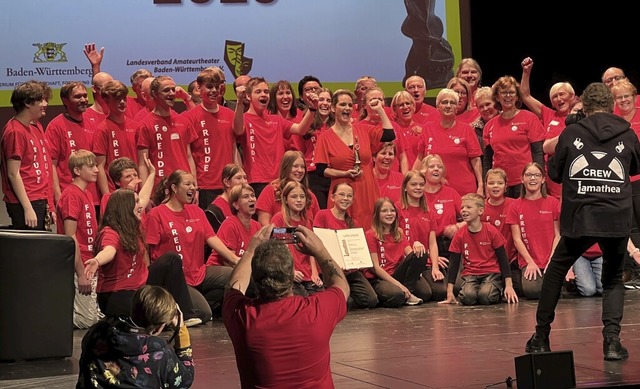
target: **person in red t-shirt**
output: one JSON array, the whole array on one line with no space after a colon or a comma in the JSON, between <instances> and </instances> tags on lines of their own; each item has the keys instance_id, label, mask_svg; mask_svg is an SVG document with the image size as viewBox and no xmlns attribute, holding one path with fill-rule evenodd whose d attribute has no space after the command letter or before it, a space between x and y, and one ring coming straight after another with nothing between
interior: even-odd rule
<instances>
[{"instance_id":1,"label":"person in red t-shirt","mask_svg":"<svg viewBox=\"0 0 640 389\"><path fill-rule=\"evenodd\" d=\"M93 279L94 275L98 274L97 291L97 300L102 313L108 317L128 316L131 312L133 297L137 290L146 284L165 287L179 304L187 326L200 324L203 320L194 316L191 300L182 269L182 262L178 254L171 252L165 254L149 265L149 257L145 246L141 220L144 210L139 197L132 189L119 189L112 193L103 216L93 249L93 257L85 261L85 274L88 279Z\"/></svg>"},{"instance_id":2,"label":"person in red t-shirt","mask_svg":"<svg viewBox=\"0 0 640 389\"><path fill-rule=\"evenodd\" d=\"M326 284L326 290L307 297L294 295L292 288L294 283L293 274L294 262L291 253L281 241L269 239L273 226L264 226L251 240L247 249L232 274L224 297L223 320L233 344L242 388L310 388L329 389L334 387L330 365L330 338L335 327L347 314L346 298L349 294L349 287L344 274L332 258L318 237L309 229L299 225L295 234L299 242L296 247L307 254L318 258ZM260 299L252 299L244 296L251 279L255 282Z\"/></svg>"},{"instance_id":3,"label":"person in red t-shirt","mask_svg":"<svg viewBox=\"0 0 640 389\"><path fill-rule=\"evenodd\" d=\"M280 162L279 178L273 181L269 185L265 187L260 195L256 204L258 215L258 220L261 225L265 225L270 224L273 216L277 213L282 211L282 207L281 194L285 185L289 182L293 181L303 183L306 189L309 187L307 173L304 156L300 151L294 150L290 150L285 153ZM309 220L313 220L314 215L320 210L316 196L309 190L307 190L307 210Z\"/></svg>"},{"instance_id":4,"label":"person in red t-shirt","mask_svg":"<svg viewBox=\"0 0 640 389\"><path fill-rule=\"evenodd\" d=\"M152 262L158 259L167 252L176 252L182 259L184 273L194 307L198 316L205 322L209 320L214 312L218 313L221 305L225 287L231 272L231 267L223 266L206 266L204 254L205 245L218 252L230 263L236 263L240 259L227 248L217 236L208 222L204 211L195 204L196 191L195 178L190 174L180 169L163 179L156 189L153 202L158 205L150 210L145 221L146 236L145 241L149 246L150 257Z\"/></svg>"},{"instance_id":5,"label":"person in red t-shirt","mask_svg":"<svg viewBox=\"0 0 640 389\"><path fill-rule=\"evenodd\" d=\"M139 194L139 203L145 212L150 202L153 191L153 185L155 177L155 169L150 161L144 156L146 164L148 168L149 174L144 184L138 175L137 164L130 158L124 157L113 160L109 166L109 177L115 184L116 189L123 188L130 189ZM101 200L100 209L101 215L105 211L108 200L112 192L103 196Z\"/></svg>"},{"instance_id":6,"label":"person in red t-shirt","mask_svg":"<svg viewBox=\"0 0 640 389\"><path fill-rule=\"evenodd\" d=\"M496 116L500 113L496 108L496 103L493 99L493 93L490 87L479 87L474 94L474 99L480 116L470 124L474 129L483 154L485 150L483 135L483 131L485 126L488 121Z\"/></svg>"},{"instance_id":7,"label":"person in red t-shirt","mask_svg":"<svg viewBox=\"0 0 640 389\"><path fill-rule=\"evenodd\" d=\"M282 188L282 199L281 212L276 213L270 222L277 227L296 227L301 225L311 229L312 223L312 219L307 211L310 201L307 196L308 190L304 184L296 181L290 181ZM323 289L323 283L319 273L315 258L295 250L293 246L289 246L294 259L295 270L293 292L298 295L305 296L315 293Z\"/></svg>"},{"instance_id":8,"label":"person in red t-shirt","mask_svg":"<svg viewBox=\"0 0 640 389\"><path fill-rule=\"evenodd\" d=\"M451 240L457 231L465 226L460 216L461 198L457 191L446 184L445 174L446 170L441 158L436 154L431 154L423 159L420 171L425 175L426 181L424 189L426 203L429 208L430 220L434 223L439 256L438 265L446 278L448 274L449 257L450 257L449 247ZM438 301L446 299L446 281L436 281L431 277L425 277L432 290L432 299ZM458 275L457 285L461 285L461 279ZM434 270L427 268L427 274Z\"/></svg>"},{"instance_id":9,"label":"person in red t-shirt","mask_svg":"<svg viewBox=\"0 0 640 389\"><path fill-rule=\"evenodd\" d=\"M112 161L118 158L125 157L137 162L138 158L137 149L137 140L140 124L126 116L126 112L128 101L127 97L128 89L122 82L114 80L106 83L101 90L102 97L109 110L109 115L98 127L93 144L93 152L97 155L99 169L98 184L100 191L103 196L116 189L115 183L109 180L106 171Z\"/></svg>"},{"instance_id":10,"label":"person in red t-shirt","mask_svg":"<svg viewBox=\"0 0 640 389\"><path fill-rule=\"evenodd\" d=\"M299 123L302 119L304 115L304 111L299 111L295 103L296 97L293 88L289 82L285 80L279 80L270 87L269 94L269 102L267 109L269 114L281 116L283 118L295 123ZM292 137L285 140L285 150L297 150L296 141L299 137Z\"/></svg>"},{"instance_id":11,"label":"person in red t-shirt","mask_svg":"<svg viewBox=\"0 0 640 389\"><path fill-rule=\"evenodd\" d=\"M12 228L21 229L32 229L43 230L47 229L46 220L50 220L49 207L53 206L51 188L53 168L49 165L48 149L42 127L39 123L40 119L46 115L50 90L45 89L41 83L36 81L28 81L17 86L11 96L11 102L16 114L3 128L1 138L1 158L0 162L3 192L8 214L12 223Z\"/></svg>"},{"instance_id":12,"label":"person in red t-shirt","mask_svg":"<svg viewBox=\"0 0 640 389\"><path fill-rule=\"evenodd\" d=\"M249 182L255 190L258 198L264 187L277 178L278 170L278 163L284 154L285 150L285 140L290 138L292 134L303 135L308 132L316 111L318 99L316 93L309 93L308 100L310 105L301 121L297 123L287 120L278 115L272 115L268 113L267 108L270 99L268 82L263 78L257 77L251 79L246 86L239 86L236 91L238 101L243 101L247 95L250 103L249 110L245 114L241 103L236 106L234 118L234 133L241 141L243 153L243 164L249 178Z\"/></svg>"},{"instance_id":13,"label":"person in red t-shirt","mask_svg":"<svg viewBox=\"0 0 640 389\"><path fill-rule=\"evenodd\" d=\"M74 326L78 328L88 328L99 320L102 316L96 301L96 288L97 278L87 278L85 272L85 262L92 257L93 248L98 227L96 215L92 197L88 190L88 184L97 182L97 163L95 155L88 150L80 149L72 153L69 157L68 165L73 177L72 183L63 191L57 204L58 224L58 233L70 236L75 241L75 258L74 262L76 290L74 305Z\"/></svg>"},{"instance_id":14,"label":"person in red t-shirt","mask_svg":"<svg viewBox=\"0 0 640 389\"><path fill-rule=\"evenodd\" d=\"M420 167L423 157L432 154L439 154L451 174L446 177L449 185L461 194L472 193L484 194L482 170L482 152L475 133L472 127L457 118L455 111L459 96L454 90L445 88L438 93L436 102L440 115L439 120L430 122L424 126L422 148L418 153L417 158L413 165L415 170Z\"/></svg>"},{"instance_id":15,"label":"person in red t-shirt","mask_svg":"<svg viewBox=\"0 0 640 389\"><path fill-rule=\"evenodd\" d=\"M109 109L101 95L101 88L108 82L113 80L112 76L105 72L99 71L94 73L92 80L92 86L91 90L94 99L94 103L90 107L86 109L83 115L86 125L91 132L95 132L99 123L105 120L109 113Z\"/></svg>"},{"instance_id":16,"label":"person in red t-shirt","mask_svg":"<svg viewBox=\"0 0 640 389\"><path fill-rule=\"evenodd\" d=\"M481 86L482 71L478 62L474 58L463 58L459 63L456 70L455 76L467 82L470 90L469 99L472 107L477 107L477 101L475 100L476 92Z\"/></svg>"},{"instance_id":17,"label":"person in red t-shirt","mask_svg":"<svg viewBox=\"0 0 640 389\"><path fill-rule=\"evenodd\" d=\"M544 166L543 143L545 136L545 131L539 118L530 111L519 109L522 104L520 96L520 86L513 76L503 76L492 85L493 98L497 102L496 107L502 113L487 122L483 130L483 136L485 147L485 151L483 159L483 171L498 167L505 170L508 179L506 197L518 198L520 194L521 183L519 179L522 170L526 164L532 161Z\"/></svg>"},{"instance_id":18,"label":"person in red t-shirt","mask_svg":"<svg viewBox=\"0 0 640 389\"><path fill-rule=\"evenodd\" d=\"M470 124L476 120L480 116L479 111L472 103L472 91L470 86L463 78L454 77L447 83L447 88L453 90L457 93L459 98L456 113L456 119L461 122Z\"/></svg>"},{"instance_id":19,"label":"person in red t-shirt","mask_svg":"<svg viewBox=\"0 0 640 389\"><path fill-rule=\"evenodd\" d=\"M426 178L423 173L412 169L404 175L401 185L401 198L396 202L399 224L416 256L425 261L427 268L416 284L415 295L426 301L431 300L433 293L427 279L432 283L445 279L438 265L438 248L435 231L435 222L432 221L424 193Z\"/></svg>"},{"instance_id":20,"label":"person in red t-shirt","mask_svg":"<svg viewBox=\"0 0 640 389\"><path fill-rule=\"evenodd\" d=\"M332 208L321 210L314 216L313 227L337 230L355 228L359 227L356 221L349 215L348 210L353 203L354 195L353 189L349 183L344 182L335 186L331 195L334 204ZM350 293L347 299L347 305L349 309L356 309L375 308L378 303L378 298L375 291L367 280L362 269L350 270L347 271L343 269L350 288Z\"/></svg>"},{"instance_id":21,"label":"person in red t-shirt","mask_svg":"<svg viewBox=\"0 0 640 389\"><path fill-rule=\"evenodd\" d=\"M151 84L155 77L149 77L144 79L141 85L141 95L146 105L135 115L134 120L141 123L153 110L155 107L155 101L151 95Z\"/></svg>"},{"instance_id":22,"label":"person in red t-shirt","mask_svg":"<svg viewBox=\"0 0 640 389\"><path fill-rule=\"evenodd\" d=\"M392 142L386 142L374 156L374 160L373 173L379 189L380 197L388 197L395 203L399 201L401 196L401 192L403 175L398 171L391 168L396 158L396 144Z\"/></svg>"},{"instance_id":23,"label":"person in red t-shirt","mask_svg":"<svg viewBox=\"0 0 640 389\"><path fill-rule=\"evenodd\" d=\"M513 277L521 277L522 295L528 299L539 299L545 270L560 239L560 204L558 200L546 193L544 170L539 164L533 162L526 165L521 176L522 185L520 198L515 200L509 209L506 221L511 226L514 243L518 253L519 270L513 272Z\"/></svg>"},{"instance_id":24,"label":"person in red t-shirt","mask_svg":"<svg viewBox=\"0 0 640 389\"><path fill-rule=\"evenodd\" d=\"M471 193L463 196L461 214L467 226L456 233L450 245L452 254L450 263L451 271L447 286L447 299L439 303L457 303L453 290L455 281L453 274L457 274L461 260L463 264L462 275L463 283L458 297L462 305L473 305L478 304L485 305L496 304L502 301L503 295L507 303L518 303L518 298L514 290L507 256L504 247L505 241L501 234L491 224L480 221L484 208L484 199L480 194Z\"/></svg>"},{"instance_id":25,"label":"person in red t-shirt","mask_svg":"<svg viewBox=\"0 0 640 389\"><path fill-rule=\"evenodd\" d=\"M224 73L219 67L207 67L197 75L197 83L202 101L200 105L184 114L184 118L197 134L197 138L191 146L197 174L199 190L199 206L204 210L219 195L223 193L224 189L221 180L222 171L225 165L239 160L233 128L234 114L232 110L218 104L220 95L223 91L224 81Z\"/></svg>"},{"instance_id":26,"label":"person in red t-shirt","mask_svg":"<svg viewBox=\"0 0 640 389\"><path fill-rule=\"evenodd\" d=\"M407 158L409 169L413 166L417 157L418 152L422 147L423 137L422 139L423 125L418 123L415 119L415 102L410 94L405 91L400 91L395 94L391 102L391 106L393 110L395 122L402 131L405 141L405 151ZM438 114L435 118L439 117Z\"/></svg>"},{"instance_id":27,"label":"person in red t-shirt","mask_svg":"<svg viewBox=\"0 0 640 389\"><path fill-rule=\"evenodd\" d=\"M223 193L216 197L213 201L206 209L214 212L217 216L221 214L222 216L220 223L225 219L234 215L233 214L229 201L229 194L231 189L237 185L247 183L247 176L241 165L233 163L227 165L222 169L221 179L224 190Z\"/></svg>"},{"instance_id":28,"label":"person in red t-shirt","mask_svg":"<svg viewBox=\"0 0 640 389\"><path fill-rule=\"evenodd\" d=\"M318 83L314 81L308 81L302 92L305 93L314 92L318 94L318 109L308 132L301 137L295 137L294 141L298 150L303 153L307 169L310 191L316 196L320 209L326 209L328 199L331 180L327 177L321 176L315 173L316 167L314 160L317 144L318 137L331 127L336 119L331 111L331 102L333 94L328 88L316 88L314 85Z\"/></svg>"},{"instance_id":29,"label":"person in red t-shirt","mask_svg":"<svg viewBox=\"0 0 640 389\"><path fill-rule=\"evenodd\" d=\"M155 103L155 108L142 122L137 144L139 171L140 177L144 182L148 174L142 155L146 154L156 168L156 188L162 179L167 177L177 170L189 171L197 180L197 174L192 154L191 144L198 138L196 132L184 119L172 109L179 92L173 79L167 76L158 76L151 82L151 93ZM180 93L187 93L182 89Z\"/></svg>"},{"instance_id":30,"label":"person in red t-shirt","mask_svg":"<svg viewBox=\"0 0 640 389\"><path fill-rule=\"evenodd\" d=\"M131 85L131 89L136 93L136 97L127 96L126 112L126 116L131 119L134 119L137 114L146 107L146 102L142 95L142 84L145 79L152 77L152 73L146 69L138 69L131 75L130 79Z\"/></svg>"},{"instance_id":31,"label":"person in red t-shirt","mask_svg":"<svg viewBox=\"0 0 640 389\"><path fill-rule=\"evenodd\" d=\"M426 261L416 256L402 230L399 226L398 216L398 210L389 198L380 198L375 202L371 229L367 231L365 235L374 266L372 270L367 270L365 274L375 291L382 306L392 308L404 305L415 305L422 304L423 300L413 294L421 274L426 268Z\"/></svg>"},{"instance_id":32,"label":"person in red t-shirt","mask_svg":"<svg viewBox=\"0 0 640 389\"><path fill-rule=\"evenodd\" d=\"M440 119L437 109L430 105L425 103L424 101L427 90L426 82L422 77L415 75L408 78L405 82L405 91L411 95L414 101L415 111L414 120L419 124L425 124L431 121ZM410 160L409 164L413 163Z\"/></svg>"}]
</instances>

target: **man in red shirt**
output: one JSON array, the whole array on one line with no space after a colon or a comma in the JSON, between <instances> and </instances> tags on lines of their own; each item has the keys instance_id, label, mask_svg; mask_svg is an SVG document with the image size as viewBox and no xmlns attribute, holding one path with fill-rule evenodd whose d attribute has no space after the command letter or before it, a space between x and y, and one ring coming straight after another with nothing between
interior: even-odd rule
<instances>
[{"instance_id":1,"label":"man in red shirt","mask_svg":"<svg viewBox=\"0 0 640 389\"><path fill-rule=\"evenodd\" d=\"M0 163L4 198L9 216L12 222L12 227L18 229L33 229L44 230L48 214L49 198L54 198L50 192L51 168L44 133L39 121L46 113L50 89L44 87L42 83L35 81L28 81L14 88L11 98L11 102L16 114L3 128L1 139L1 159Z\"/></svg>"},{"instance_id":2,"label":"man in red shirt","mask_svg":"<svg viewBox=\"0 0 640 389\"><path fill-rule=\"evenodd\" d=\"M196 167L199 190L199 206L204 209L219 195L223 193L222 176L222 171L225 165L233 163L236 156L236 149L233 125L234 117L234 111L219 104L219 99L224 87L224 74L219 67L208 67L199 73L196 81L200 92L201 104L182 115L198 136L192 145L192 152Z\"/></svg>"},{"instance_id":3,"label":"man in red shirt","mask_svg":"<svg viewBox=\"0 0 640 389\"><path fill-rule=\"evenodd\" d=\"M415 108L414 120L420 124L424 124L430 121L439 120L440 114L436 108L424 102L424 100L427 90L427 86L424 78L415 75L409 77L405 82L405 90L414 98Z\"/></svg>"},{"instance_id":4,"label":"man in red shirt","mask_svg":"<svg viewBox=\"0 0 640 389\"><path fill-rule=\"evenodd\" d=\"M330 367L330 355L329 342L334 328L346 315L346 299L349 294L349 286L341 269L333 260L317 235L301 225L294 234L297 238L296 248L315 257L322 270L326 290L307 297L293 295L293 259L289 250L284 243L270 238L273 225L263 227L253 238L230 277L223 304L223 320L235 349L237 366L240 376L242 388L334 388ZM245 293L253 276L259 295L258 299L246 298Z\"/></svg>"},{"instance_id":5,"label":"man in red shirt","mask_svg":"<svg viewBox=\"0 0 640 389\"><path fill-rule=\"evenodd\" d=\"M140 124L127 116L129 100L128 95L128 88L120 81L114 80L106 83L101 91L102 97L109 109L109 117L98 125L93 144L93 151L97 158L99 172L98 177L98 186L103 196L115 190L115 183L109 181L106 170L112 161L118 158L127 157L137 162L137 137Z\"/></svg>"}]
</instances>

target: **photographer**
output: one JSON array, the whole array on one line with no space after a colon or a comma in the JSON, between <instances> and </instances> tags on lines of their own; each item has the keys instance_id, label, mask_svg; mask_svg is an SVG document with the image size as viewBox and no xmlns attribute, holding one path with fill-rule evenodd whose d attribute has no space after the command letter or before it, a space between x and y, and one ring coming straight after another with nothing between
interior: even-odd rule
<instances>
[{"instance_id":1,"label":"photographer","mask_svg":"<svg viewBox=\"0 0 640 389\"><path fill-rule=\"evenodd\" d=\"M194 371L190 338L180 310L170 293L159 286L145 285L134 294L130 317L110 318L99 322L89 329L82 340L82 352L79 363L80 371L76 388L174 388L178 389L191 387L194 379ZM172 339L175 339L174 348L170 348L167 341L159 336L168 325L174 328Z\"/></svg>"},{"instance_id":2,"label":"photographer","mask_svg":"<svg viewBox=\"0 0 640 389\"><path fill-rule=\"evenodd\" d=\"M330 365L329 341L335 327L346 315L346 299L349 294L349 286L341 269L334 261L316 234L305 226L298 226L295 233L298 243L293 243L298 250L315 257L322 270L326 290L305 297L293 295L294 271L293 257L284 243L275 239L270 239L273 224L262 228L252 239L247 249L231 274L223 305L223 320L234 346L242 388L264 387L269 388L333 387ZM250 299L244 295L252 277L258 289L259 299Z\"/></svg>"}]
</instances>

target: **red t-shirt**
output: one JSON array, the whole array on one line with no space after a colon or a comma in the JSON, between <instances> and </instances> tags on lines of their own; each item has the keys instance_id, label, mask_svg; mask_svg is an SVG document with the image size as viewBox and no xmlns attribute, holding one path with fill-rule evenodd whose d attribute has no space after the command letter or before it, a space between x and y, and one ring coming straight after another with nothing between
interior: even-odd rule
<instances>
[{"instance_id":1,"label":"red t-shirt","mask_svg":"<svg viewBox=\"0 0 640 389\"><path fill-rule=\"evenodd\" d=\"M472 275L485 275L493 273L501 273L498 259L496 255L495 250L506 243L504 238L497 229L488 223L482 223L482 229L474 233L470 232L468 228L462 228L455 234L450 245L449 252L461 254L462 270L461 276Z\"/></svg>"},{"instance_id":2,"label":"red t-shirt","mask_svg":"<svg viewBox=\"0 0 640 389\"><path fill-rule=\"evenodd\" d=\"M531 148L531 143L542 141L545 139L545 132L541 122L536 115L529 111L521 110L512 119L506 120L499 115L489 120L486 124L483 131L483 139L486 146L491 146L493 153L493 168L502 168L506 172L508 181L506 185L511 186L520 184L522 171L525 165L532 161Z\"/></svg>"},{"instance_id":3,"label":"red t-shirt","mask_svg":"<svg viewBox=\"0 0 640 389\"><path fill-rule=\"evenodd\" d=\"M154 113L149 114L141 124L140 134L138 140L137 149L148 149L148 158L155 165L156 171L154 187L166 176L179 169L190 172L190 168L187 156L187 146L196 140L197 135L175 111L171 111L171 115L167 117L160 116Z\"/></svg>"},{"instance_id":4,"label":"red t-shirt","mask_svg":"<svg viewBox=\"0 0 640 389\"><path fill-rule=\"evenodd\" d=\"M541 110L542 122L546 130L545 140L559 136L566 126L565 123L566 116L559 115L557 111L550 108L542 104ZM560 200L562 192L562 185L551 180L547 174L546 182L547 186L547 193ZM546 164L548 159L549 154L545 154L545 171L548 171Z\"/></svg>"},{"instance_id":5,"label":"red t-shirt","mask_svg":"<svg viewBox=\"0 0 640 389\"><path fill-rule=\"evenodd\" d=\"M139 112L145 108L145 104L144 100L132 97L131 95L126 97L127 102L125 114L129 119L134 119Z\"/></svg>"},{"instance_id":6,"label":"red t-shirt","mask_svg":"<svg viewBox=\"0 0 640 389\"><path fill-rule=\"evenodd\" d=\"M185 205L183 211L173 212L165 203L153 208L149 211L145 224L146 234L146 243L150 245L150 257L153 262L163 254L169 251L177 252L182 258L185 277L187 284L191 286L198 286L203 282L206 270L204 255L204 246L209 238L216 236L202 209L194 204Z\"/></svg>"},{"instance_id":7,"label":"red t-shirt","mask_svg":"<svg viewBox=\"0 0 640 389\"><path fill-rule=\"evenodd\" d=\"M419 124L425 124L429 122L439 120L441 116L439 111L434 107L424 102L419 109L415 113L413 119Z\"/></svg>"},{"instance_id":8,"label":"red t-shirt","mask_svg":"<svg viewBox=\"0 0 640 389\"><path fill-rule=\"evenodd\" d=\"M87 260L93 257L93 246L98 228L98 223L95 213L95 209L91 195L87 190L83 190L75 184L70 184L62 193L57 205L57 230L59 234L64 234L64 220L74 220L77 224L76 237L80 250L83 263Z\"/></svg>"},{"instance_id":9,"label":"red t-shirt","mask_svg":"<svg viewBox=\"0 0 640 389\"><path fill-rule=\"evenodd\" d=\"M482 151L474 129L468 124L456 120L454 127L446 129L442 127L439 121L429 123L424 126L423 137L423 155L439 154L443 162L446 167L448 184L460 194L476 193L478 186L475 174L470 161L473 158L482 156Z\"/></svg>"},{"instance_id":10,"label":"red t-shirt","mask_svg":"<svg viewBox=\"0 0 640 389\"><path fill-rule=\"evenodd\" d=\"M386 271L389 275L393 275L399 265L404 258L405 252L405 248L409 246L406 236L402 233L400 242L395 242L393 239L393 235L389 233L384 235L384 241L379 241L373 230L368 230L365 234L369 251L373 253L377 254L380 267ZM364 271L367 278L373 278L377 277L371 268Z\"/></svg>"},{"instance_id":11,"label":"red t-shirt","mask_svg":"<svg viewBox=\"0 0 640 389\"><path fill-rule=\"evenodd\" d=\"M506 197L504 202L502 204L495 206L486 201L485 204L485 210L481 218L482 221L490 224L498 230L506 240L505 249L507 257L510 261L517 258L517 250L513 242L511 226L506 221L507 215L509 208L515 199Z\"/></svg>"},{"instance_id":12,"label":"red t-shirt","mask_svg":"<svg viewBox=\"0 0 640 389\"><path fill-rule=\"evenodd\" d=\"M222 212L226 219L232 216L233 216L229 202L222 197L223 196L218 196L213 200L212 204L217 206Z\"/></svg>"},{"instance_id":13,"label":"red t-shirt","mask_svg":"<svg viewBox=\"0 0 640 389\"><path fill-rule=\"evenodd\" d=\"M315 215L313 223L314 227L329 229L337 230L346 229L350 228L347 224L346 220L341 220L336 218L330 209L322 209ZM359 227L356 221L353 219L354 227L351 228L355 228Z\"/></svg>"},{"instance_id":14,"label":"red t-shirt","mask_svg":"<svg viewBox=\"0 0 640 389\"><path fill-rule=\"evenodd\" d=\"M540 269L545 268L551 256L553 241L555 236L554 221L559 220L560 210L560 205L558 200L551 196L547 196L536 200L516 199L509 208L506 221L508 225L518 224L521 230L522 240L526 247L529 254ZM519 267L522 268L528 265L522 255L518 255Z\"/></svg>"},{"instance_id":15,"label":"red t-shirt","mask_svg":"<svg viewBox=\"0 0 640 389\"><path fill-rule=\"evenodd\" d=\"M97 130L98 125L107 118L108 115L104 114L105 113L100 113L93 109L89 108L83 114L83 120L89 131L93 133Z\"/></svg>"},{"instance_id":16,"label":"red t-shirt","mask_svg":"<svg viewBox=\"0 0 640 389\"><path fill-rule=\"evenodd\" d=\"M142 109L133 117L133 120L138 121L136 122L142 123L145 119L151 112L152 111L148 110L146 107Z\"/></svg>"},{"instance_id":17,"label":"red t-shirt","mask_svg":"<svg viewBox=\"0 0 640 389\"><path fill-rule=\"evenodd\" d=\"M137 253L134 255L125 251L121 246L119 233L107 226L100 232L102 235L100 249L110 246L116 249L116 254L112 261L100 267L98 273L98 277L97 292L111 292L125 290L136 290L141 287L146 283L148 276L148 270L144 261L145 247L140 241Z\"/></svg>"},{"instance_id":18,"label":"red t-shirt","mask_svg":"<svg viewBox=\"0 0 640 389\"><path fill-rule=\"evenodd\" d=\"M192 145L192 154L195 162L199 187L207 190L223 188L221 177L224 166L233 162L233 156L236 145L233 129L234 112L226 107L219 106L219 110L215 113L209 112L201 105L185 113L184 118L198 136Z\"/></svg>"},{"instance_id":19,"label":"red t-shirt","mask_svg":"<svg viewBox=\"0 0 640 389\"><path fill-rule=\"evenodd\" d=\"M252 219L250 221L250 226L247 230L238 217L234 215L224 220L217 231L217 235L229 250L233 252L239 257L243 255L251 239L262 227L258 222ZM222 257L214 250L213 250L207 261L207 266L224 266L227 264Z\"/></svg>"},{"instance_id":20,"label":"red t-shirt","mask_svg":"<svg viewBox=\"0 0 640 389\"><path fill-rule=\"evenodd\" d=\"M105 169L108 169L110 163L115 159L122 157L127 157L138 163L137 146L137 139L141 124L125 116L124 123L116 123L108 118L98 125L98 127L93 145L93 152L98 156L106 156Z\"/></svg>"},{"instance_id":21,"label":"red t-shirt","mask_svg":"<svg viewBox=\"0 0 640 389\"><path fill-rule=\"evenodd\" d=\"M402 183L404 178L403 174L397 171L390 170L386 178L382 179L376 177L376 182L379 188L380 193L380 197L388 197L392 202L396 203L400 200L402 188Z\"/></svg>"},{"instance_id":22,"label":"red t-shirt","mask_svg":"<svg viewBox=\"0 0 640 389\"><path fill-rule=\"evenodd\" d=\"M410 206L406 209L402 209L402 206L399 201L396 205L399 212L398 218L399 226L403 231L411 248L415 242L418 241L424 245L428 251L429 245L429 236L432 231L435 232L436 227L435 222L431 222L430 212L422 210L420 207L414 207ZM430 259L428 259L426 264L430 265Z\"/></svg>"},{"instance_id":23,"label":"red t-shirt","mask_svg":"<svg viewBox=\"0 0 640 389\"><path fill-rule=\"evenodd\" d=\"M285 138L288 139L292 136L289 131L294 123L277 115L264 114L264 116L259 116L254 114L244 113L244 134L240 136L244 155L243 161L244 165L244 169L248 177L249 183L269 183L278 177L280 161L285 153Z\"/></svg>"},{"instance_id":24,"label":"red t-shirt","mask_svg":"<svg viewBox=\"0 0 640 389\"><path fill-rule=\"evenodd\" d=\"M292 137L295 145L297 149L303 153L307 170L307 172L312 172L316 170L316 167L314 161L315 152L317 144L317 139L322 133L329 128L324 125L318 129L307 139L301 136L296 136Z\"/></svg>"},{"instance_id":25,"label":"red t-shirt","mask_svg":"<svg viewBox=\"0 0 640 389\"><path fill-rule=\"evenodd\" d=\"M456 115L456 121L459 121L464 123L469 124L473 122L480 117L480 114L477 108L473 108L471 109L466 111L458 115Z\"/></svg>"},{"instance_id":26,"label":"red t-shirt","mask_svg":"<svg viewBox=\"0 0 640 389\"><path fill-rule=\"evenodd\" d=\"M280 200L275 197L275 186L272 184L268 184L263 190L257 200L256 205L257 210L268 213L273 216L279 212L282 212L282 204ZM320 209L319 204L315 195L309 191L308 193L311 198L311 203L307 210L307 217L309 220L313 220L314 216Z\"/></svg>"},{"instance_id":27,"label":"red t-shirt","mask_svg":"<svg viewBox=\"0 0 640 389\"><path fill-rule=\"evenodd\" d=\"M423 138L422 134L424 129L424 125L416 122L414 118L408 125L404 127L399 123L397 123L399 128L402 130L404 136L405 142L405 151L407 155L409 169L412 169L414 165L418 155L419 151L424 148L423 142Z\"/></svg>"},{"instance_id":28,"label":"red t-shirt","mask_svg":"<svg viewBox=\"0 0 640 389\"><path fill-rule=\"evenodd\" d=\"M445 227L457 222L457 217L460 213L461 207L461 197L456 190L444 184L439 191L435 193L429 193L425 191L425 197L430 213L432 223L435 223L436 236L442 235Z\"/></svg>"},{"instance_id":29,"label":"red t-shirt","mask_svg":"<svg viewBox=\"0 0 640 389\"><path fill-rule=\"evenodd\" d=\"M330 352L329 343L334 327L347 315L346 304L343 292L335 286L307 297L291 296L268 302L246 298L240 291L232 289L226 294L223 303L223 320L233 344L236 356L237 369L240 373L241 387L246 388L285 388L330 389L334 388L330 366Z\"/></svg>"},{"instance_id":30,"label":"red t-shirt","mask_svg":"<svg viewBox=\"0 0 640 389\"><path fill-rule=\"evenodd\" d=\"M310 256L302 253L295 248L292 244L288 244L287 246L291 253L294 259L294 266L295 270L300 271L303 275L303 281L311 281L311 277L312 273L311 268ZM278 227L295 227L302 225L308 228L312 228L310 220L300 220L302 221L290 220L289 224L285 223L283 214L280 212L273 216L271 223Z\"/></svg>"},{"instance_id":31,"label":"red t-shirt","mask_svg":"<svg viewBox=\"0 0 640 389\"><path fill-rule=\"evenodd\" d=\"M50 162L45 139L43 133L38 126L25 126L16 119L11 119L4 127L2 135L2 184L5 202L13 204L20 203L8 179L7 160L12 159L21 161L19 172L29 201L48 199L50 193Z\"/></svg>"},{"instance_id":32,"label":"red t-shirt","mask_svg":"<svg viewBox=\"0 0 640 389\"><path fill-rule=\"evenodd\" d=\"M395 134L395 138L393 141L396 147L396 157L390 167L392 171L401 172L400 163L400 156L405 153L406 143L404 136L404 132L396 122L392 122L393 129ZM383 128L381 122L373 123L367 120L363 120L358 123L369 133L378 134L378 133L382 134ZM380 141L378 136L371 144L371 150L375 161L375 154L382 148L384 143Z\"/></svg>"}]
</instances>

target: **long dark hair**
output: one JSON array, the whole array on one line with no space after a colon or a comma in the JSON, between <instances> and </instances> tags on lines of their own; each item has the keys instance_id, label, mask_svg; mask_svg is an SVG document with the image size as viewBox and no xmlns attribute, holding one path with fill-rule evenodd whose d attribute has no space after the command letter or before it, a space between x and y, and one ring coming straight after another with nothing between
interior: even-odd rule
<instances>
[{"instance_id":1,"label":"long dark hair","mask_svg":"<svg viewBox=\"0 0 640 389\"><path fill-rule=\"evenodd\" d=\"M134 214L134 208L136 204L135 198L135 194L132 190L125 188L121 188L112 193L109 198L105 211L102 217L96 242L93 247L93 254L96 255L103 249L102 244L103 232L105 227L109 227L115 231L119 236L121 246L124 251L130 254L134 255L138 253L140 245L144 240L140 221Z\"/></svg>"}]
</instances>

